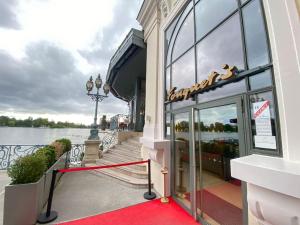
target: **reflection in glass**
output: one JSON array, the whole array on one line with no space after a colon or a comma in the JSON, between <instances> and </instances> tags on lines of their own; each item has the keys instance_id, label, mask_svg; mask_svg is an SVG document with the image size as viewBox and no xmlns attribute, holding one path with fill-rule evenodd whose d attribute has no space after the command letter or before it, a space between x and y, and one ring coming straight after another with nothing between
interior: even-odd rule
<instances>
[{"instance_id":1,"label":"reflection in glass","mask_svg":"<svg viewBox=\"0 0 300 225\"><path fill-rule=\"evenodd\" d=\"M165 33L166 43L166 47L168 47L169 46L172 35L173 32L177 22L179 18L179 17L179 16L175 18L177 19L174 19L168 28Z\"/></svg>"},{"instance_id":2,"label":"reflection in glass","mask_svg":"<svg viewBox=\"0 0 300 225\"><path fill-rule=\"evenodd\" d=\"M201 157L196 158L196 175L196 188L197 186L196 199L197 211L205 220L211 224L219 224L226 225L231 224L238 225L242 225L242 197L241 182L231 176L230 160L240 156L239 149L239 139L237 122L237 108L235 104L228 105L200 110L200 121L195 126L197 132L201 131L200 137L201 151ZM200 179L200 165L202 165L202 175ZM196 149L199 148L196 144Z\"/></svg>"},{"instance_id":3,"label":"reflection in glass","mask_svg":"<svg viewBox=\"0 0 300 225\"><path fill-rule=\"evenodd\" d=\"M254 94L250 96L251 119L252 143L254 148L258 148L268 150L275 150L277 147L276 138L275 113L273 95L271 91L267 92ZM264 114L260 115L253 113L258 111L255 107L262 107L267 101L267 106L264 110ZM259 127L256 126L259 125Z\"/></svg>"},{"instance_id":4,"label":"reflection in glass","mask_svg":"<svg viewBox=\"0 0 300 225\"><path fill-rule=\"evenodd\" d=\"M246 87L245 80L240 80L240 81L232 83L230 83L210 91L201 93L202 94L198 94L198 101L199 103L211 101L217 99L235 95L238 94L246 92Z\"/></svg>"},{"instance_id":5,"label":"reflection in glass","mask_svg":"<svg viewBox=\"0 0 300 225\"><path fill-rule=\"evenodd\" d=\"M250 77L249 80L250 89L253 90L254 90L266 87L272 86L272 75L271 70L267 70L263 72L256 75Z\"/></svg>"},{"instance_id":6,"label":"reflection in glass","mask_svg":"<svg viewBox=\"0 0 300 225\"><path fill-rule=\"evenodd\" d=\"M195 63L194 50L192 49L187 52L187 53L174 63L172 65L172 83L171 87L177 87L177 91L183 88L187 88L192 86L195 82ZM189 105L196 103L190 97L190 99L178 102L171 103L173 108L174 109Z\"/></svg>"},{"instance_id":7,"label":"reflection in glass","mask_svg":"<svg viewBox=\"0 0 300 225\"><path fill-rule=\"evenodd\" d=\"M169 111L171 109L170 105L171 107L171 103L165 105L166 109L166 111Z\"/></svg>"},{"instance_id":8,"label":"reflection in glass","mask_svg":"<svg viewBox=\"0 0 300 225\"><path fill-rule=\"evenodd\" d=\"M166 115L165 130L165 135L166 137L170 137L171 133L171 124L170 126L171 121L171 117L170 113L167 113Z\"/></svg>"},{"instance_id":9,"label":"reflection in glass","mask_svg":"<svg viewBox=\"0 0 300 225\"><path fill-rule=\"evenodd\" d=\"M192 34L194 33L194 26L193 11L191 11L183 23L179 31L174 44L173 49L172 61L173 61L178 57L185 51L190 47L191 47L194 42L194 38Z\"/></svg>"},{"instance_id":10,"label":"reflection in glass","mask_svg":"<svg viewBox=\"0 0 300 225\"><path fill-rule=\"evenodd\" d=\"M201 38L219 23L224 19L237 8L237 1L235 0L202 0L196 5L195 9L196 25L196 37L198 41Z\"/></svg>"},{"instance_id":11,"label":"reflection in glass","mask_svg":"<svg viewBox=\"0 0 300 225\"><path fill-rule=\"evenodd\" d=\"M168 48L167 57L167 63L165 64L169 65L171 62L171 54L173 47L176 36L179 30L180 26L184 20L187 14L191 11L193 4L192 0L187 6L183 12L178 20L177 24L176 25L170 41L170 47ZM193 36L192 34L191 36Z\"/></svg>"},{"instance_id":12,"label":"reflection in glass","mask_svg":"<svg viewBox=\"0 0 300 225\"><path fill-rule=\"evenodd\" d=\"M243 9L243 18L245 35L247 54L248 65L250 69L259 66L269 63L268 48L267 42L266 31L264 24L262 11L259 0L255 0L247 4Z\"/></svg>"},{"instance_id":13,"label":"reflection in glass","mask_svg":"<svg viewBox=\"0 0 300 225\"><path fill-rule=\"evenodd\" d=\"M189 208L190 208L190 190L191 192L190 185L190 164L189 155L190 157L189 150L189 113L182 113L180 114L176 114L174 120L174 136L175 144L174 142L175 152L174 151L175 159L175 194L181 202Z\"/></svg>"},{"instance_id":14,"label":"reflection in glass","mask_svg":"<svg viewBox=\"0 0 300 225\"><path fill-rule=\"evenodd\" d=\"M170 85L170 67L168 67L166 71L165 82L166 82L165 86L166 84L165 88L166 86L166 93L169 91L171 86Z\"/></svg>"},{"instance_id":15,"label":"reflection in glass","mask_svg":"<svg viewBox=\"0 0 300 225\"><path fill-rule=\"evenodd\" d=\"M207 78L208 74L214 71L221 73L225 73L221 66L224 64L233 65L240 69L244 69L243 54L243 50L242 45L240 24L239 20L239 16L236 14L224 24L216 30L214 31L197 45L197 71L198 81L200 81Z\"/></svg>"}]
</instances>

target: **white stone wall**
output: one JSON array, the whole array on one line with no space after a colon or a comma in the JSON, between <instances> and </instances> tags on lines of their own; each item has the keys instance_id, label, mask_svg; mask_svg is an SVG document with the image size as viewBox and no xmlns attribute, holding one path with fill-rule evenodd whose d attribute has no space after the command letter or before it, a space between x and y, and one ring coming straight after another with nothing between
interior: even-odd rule
<instances>
[{"instance_id":1,"label":"white stone wall","mask_svg":"<svg viewBox=\"0 0 300 225\"><path fill-rule=\"evenodd\" d=\"M283 156L282 160L286 160L285 163L289 166L289 161L299 163L300 168L300 138L299 134L300 122L299 117L300 103L297 99L300 94L300 24L299 9L296 4L297 0L293 1L287 0L273 1L275 0L263 0L267 22L273 60L277 99L278 103L281 135ZM271 224L275 225L288 224L298 224L294 222L300 220L300 211L294 211L295 205L300 206L300 199L274 191L273 188L267 189L262 188L253 184L248 184L248 191L248 202L252 207L249 208L249 225L260 224ZM270 179L267 177L261 175L261 179ZM272 204L275 208L271 209ZM260 207L254 207L255 204Z\"/></svg>"},{"instance_id":2,"label":"white stone wall","mask_svg":"<svg viewBox=\"0 0 300 225\"><path fill-rule=\"evenodd\" d=\"M289 160L300 161L300 153L299 149L300 143L299 132L300 122L299 118L300 102L295 99L300 95L300 63L299 59L300 55L300 23L295 1L285 0L278 1L264 0L264 4L267 21L273 61L274 67L276 88L280 119L281 131L281 136L283 152L283 157L289 159Z\"/></svg>"}]
</instances>

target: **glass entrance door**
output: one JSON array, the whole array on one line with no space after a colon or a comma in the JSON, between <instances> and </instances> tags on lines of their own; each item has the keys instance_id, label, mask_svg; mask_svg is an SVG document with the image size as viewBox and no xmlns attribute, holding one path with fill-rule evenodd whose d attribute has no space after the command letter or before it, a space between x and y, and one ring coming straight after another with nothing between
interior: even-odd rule
<instances>
[{"instance_id":1,"label":"glass entrance door","mask_svg":"<svg viewBox=\"0 0 300 225\"><path fill-rule=\"evenodd\" d=\"M173 169L174 167L173 180L173 195L182 205L184 207L190 211L191 209L191 195L190 197L191 189L191 175L190 152L190 112L184 112L182 113L174 114L173 133L173 158L174 164Z\"/></svg>"},{"instance_id":2,"label":"glass entrance door","mask_svg":"<svg viewBox=\"0 0 300 225\"><path fill-rule=\"evenodd\" d=\"M229 104L221 103L211 104L194 109L194 115L193 119L194 127L194 137L195 165L196 174L195 181L195 196L196 213L203 219L213 225L226 225L230 224L239 225L243 225L243 195L241 182L231 176L230 160L244 155L243 120L242 115L241 100L238 98L227 103Z\"/></svg>"}]
</instances>

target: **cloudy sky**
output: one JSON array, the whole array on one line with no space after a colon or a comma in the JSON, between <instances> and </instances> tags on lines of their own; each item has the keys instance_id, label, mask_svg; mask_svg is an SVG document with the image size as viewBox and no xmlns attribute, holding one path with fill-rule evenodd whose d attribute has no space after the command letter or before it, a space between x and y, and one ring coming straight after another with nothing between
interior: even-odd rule
<instances>
[{"instance_id":1,"label":"cloudy sky","mask_svg":"<svg viewBox=\"0 0 300 225\"><path fill-rule=\"evenodd\" d=\"M29 116L35 117L45 117L51 120L90 124L92 123L95 104L86 95L85 84L90 75L96 76L99 72L104 80L105 78L110 58L125 37L131 27L141 29L135 18L143 0L4 0L0 0L0 115L12 116L23 119ZM128 112L127 104L111 96L101 103L99 109L99 116L105 114L109 116L119 113L124 113Z\"/></svg>"}]
</instances>

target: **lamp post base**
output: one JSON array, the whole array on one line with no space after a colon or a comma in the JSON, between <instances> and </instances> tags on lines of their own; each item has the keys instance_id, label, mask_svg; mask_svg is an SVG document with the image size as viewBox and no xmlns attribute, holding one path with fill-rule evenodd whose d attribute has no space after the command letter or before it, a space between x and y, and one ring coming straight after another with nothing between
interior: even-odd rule
<instances>
[{"instance_id":1,"label":"lamp post base","mask_svg":"<svg viewBox=\"0 0 300 225\"><path fill-rule=\"evenodd\" d=\"M95 127L93 126L90 131L90 137L89 135L88 140L99 140L98 130L97 127Z\"/></svg>"},{"instance_id":2,"label":"lamp post base","mask_svg":"<svg viewBox=\"0 0 300 225\"><path fill-rule=\"evenodd\" d=\"M84 166L87 163L96 163L96 160L102 157L102 151L99 150L100 142L100 140L86 140L85 143L85 151L82 163Z\"/></svg>"}]
</instances>

